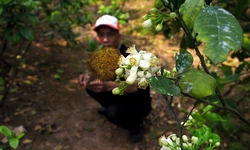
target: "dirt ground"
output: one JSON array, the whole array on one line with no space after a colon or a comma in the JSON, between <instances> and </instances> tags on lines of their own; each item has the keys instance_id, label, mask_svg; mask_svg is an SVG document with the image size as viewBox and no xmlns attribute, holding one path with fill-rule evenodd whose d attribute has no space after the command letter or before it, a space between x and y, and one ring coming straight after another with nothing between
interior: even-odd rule
<instances>
[{"instance_id":1,"label":"dirt ground","mask_svg":"<svg viewBox=\"0 0 250 150\"><path fill-rule=\"evenodd\" d=\"M17 150L159 150L158 137L164 134L168 135L174 133L178 133L178 129L172 116L168 109L167 105L162 96L151 90L151 95L153 99L152 104L153 109L144 122L146 128L146 132L142 141L138 143L131 143L128 139L128 131L118 127L110 123L102 116L97 113L97 109L101 107L96 101L87 95L83 87L80 87L77 82L78 75L88 71L86 68L86 62L87 54L84 50L86 46L85 36L94 37L94 32L90 30L92 26L87 26L84 30L80 30L81 36L80 38L81 44L80 48L67 49L65 41L58 39L51 40L45 37L41 38L32 43L30 56L26 62L24 69L20 73L17 81L19 88L18 93L10 94L5 105L0 107L0 125L6 125L14 129L22 126L26 135L21 139L20 144ZM140 34L130 32L129 28L123 28L122 33L124 36L122 42L129 46L135 43L138 50L143 49L156 54L159 57L161 66L170 69L174 66L174 55L178 48L178 39L167 40L161 35L153 36L141 36ZM180 109L183 107L190 110L192 106L192 101L185 101L181 103L178 97L174 99L174 106L178 119L182 119L186 116ZM133 19L128 23L132 26L137 23ZM141 7L147 7L149 3L141 5ZM195 64L199 60L195 60ZM0 140L4 137L0 136Z\"/></svg>"},{"instance_id":2,"label":"dirt ground","mask_svg":"<svg viewBox=\"0 0 250 150\"><path fill-rule=\"evenodd\" d=\"M1 107L0 124L5 124L12 128L23 126L26 135L20 142L19 150L103 150L154 150L159 149L158 137L164 133L171 134L178 130L172 117L162 96L151 90L151 95L153 99L152 105L153 109L149 116L145 119L146 133L142 142L134 144L128 141L128 131L118 127L110 123L102 116L97 113L97 109L101 107L96 101L87 95L84 89L78 85L77 80L79 74L86 71L86 62L87 54L84 50L84 40L81 48L72 49L70 50L65 47L65 42L61 40L46 41L46 39L42 39L33 43L32 48L32 58L29 59L27 65L18 82L20 91L14 94L10 94L4 107ZM135 37L137 43L145 42L145 38ZM178 113L179 118L185 117L185 113ZM173 58L168 57L167 63L172 63ZM55 79L55 74L59 74L61 78ZM58 69L63 70L63 73L57 73ZM165 39L159 35L158 40ZM33 84L25 84L28 80ZM175 105L177 110L181 106ZM171 55L171 51L166 54Z\"/></svg>"}]
</instances>

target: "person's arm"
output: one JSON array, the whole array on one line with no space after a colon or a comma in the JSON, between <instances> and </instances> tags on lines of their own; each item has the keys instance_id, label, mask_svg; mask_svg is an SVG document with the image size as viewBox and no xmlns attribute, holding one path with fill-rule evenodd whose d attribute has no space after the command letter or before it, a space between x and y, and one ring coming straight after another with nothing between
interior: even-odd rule
<instances>
[{"instance_id":1,"label":"person's arm","mask_svg":"<svg viewBox=\"0 0 250 150\"><path fill-rule=\"evenodd\" d=\"M109 82L104 82L104 85L105 89L104 87L105 91L111 92L109 91L111 91L115 88L119 86L121 86L121 84L116 83L112 81L107 81ZM138 90L137 84L135 83L127 87L127 90L126 88L125 93L131 93L139 91Z\"/></svg>"},{"instance_id":2,"label":"person's arm","mask_svg":"<svg viewBox=\"0 0 250 150\"><path fill-rule=\"evenodd\" d=\"M95 80L91 79L91 75L87 74L81 74L80 76L79 74L78 83L82 86L83 86L93 92L96 93L104 92L105 91L110 92L115 88L119 86L121 86L121 84L119 84L113 81L103 82L99 80ZM136 92L138 91L137 84L131 84L125 91L125 93L131 93Z\"/></svg>"}]
</instances>

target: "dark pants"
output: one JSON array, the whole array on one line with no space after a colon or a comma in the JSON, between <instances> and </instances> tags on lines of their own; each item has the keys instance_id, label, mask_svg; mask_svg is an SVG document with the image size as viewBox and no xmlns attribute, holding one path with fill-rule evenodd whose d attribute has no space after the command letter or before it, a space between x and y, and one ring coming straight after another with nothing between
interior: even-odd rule
<instances>
[{"instance_id":1,"label":"dark pants","mask_svg":"<svg viewBox=\"0 0 250 150\"><path fill-rule=\"evenodd\" d=\"M112 92L104 92L96 94L87 89L87 93L96 100L105 108L106 108L104 113L107 119L111 122L123 128L131 129L141 124L147 115L150 113L151 109L151 98L149 94L149 88L146 90L140 90L139 88L138 92L121 95L113 95Z\"/></svg>"}]
</instances>

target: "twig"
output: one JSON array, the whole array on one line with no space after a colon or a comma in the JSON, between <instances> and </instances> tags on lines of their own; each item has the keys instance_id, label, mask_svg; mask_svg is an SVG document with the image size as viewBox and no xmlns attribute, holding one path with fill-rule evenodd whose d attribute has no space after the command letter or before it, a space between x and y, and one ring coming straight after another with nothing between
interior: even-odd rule
<instances>
[{"instance_id":1,"label":"twig","mask_svg":"<svg viewBox=\"0 0 250 150\"><path fill-rule=\"evenodd\" d=\"M211 105L217 108L219 108L223 110L229 111L234 114L242 121L246 123L246 124L250 126L250 122L243 117L238 111L230 107L231 106L226 107L219 105L213 103L204 99L195 99L198 101L205 103L209 105ZM193 99L194 99L194 98L186 94L182 93L184 95Z\"/></svg>"}]
</instances>

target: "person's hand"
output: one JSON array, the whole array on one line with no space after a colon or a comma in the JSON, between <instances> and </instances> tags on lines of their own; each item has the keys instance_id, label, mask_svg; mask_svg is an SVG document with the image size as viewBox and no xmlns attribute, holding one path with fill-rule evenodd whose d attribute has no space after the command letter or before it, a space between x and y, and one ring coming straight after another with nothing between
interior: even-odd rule
<instances>
[{"instance_id":1,"label":"person's hand","mask_svg":"<svg viewBox=\"0 0 250 150\"><path fill-rule=\"evenodd\" d=\"M105 91L106 87L106 84L105 83L100 81L101 80L93 80L93 77L89 74L81 74L80 76L79 74L78 81L79 85L89 89L89 90L93 92L98 93Z\"/></svg>"},{"instance_id":2,"label":"person's hand","mask_svg":"<svg viewBox=\"0 0 250 150\"><path fill-rule=\"evenodd\" d=\"M106 83L99 80L93 80L95 81L88 82L86 86L86 88L87 88L91 91L95 93L99 93L105 91L107 91L107 89L106 85L107 87Z\"/></svg>"},{"instance_id":3,"label":"person's hand","mask_svg":"<svg viewBox=\"0 0 250 150\"><path fill-rule=\"evenodd\" d=\"M91 80L91 76L88 74L80 74L78 78L78 82L80 86L82 86L86 87L87 85Z\"/></svg>"}]
</instances>

